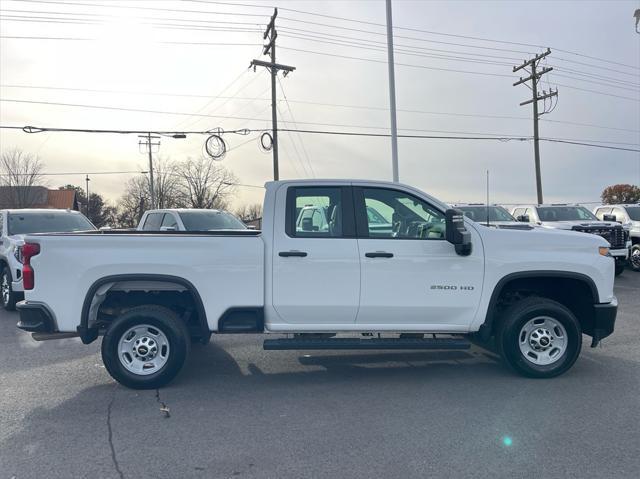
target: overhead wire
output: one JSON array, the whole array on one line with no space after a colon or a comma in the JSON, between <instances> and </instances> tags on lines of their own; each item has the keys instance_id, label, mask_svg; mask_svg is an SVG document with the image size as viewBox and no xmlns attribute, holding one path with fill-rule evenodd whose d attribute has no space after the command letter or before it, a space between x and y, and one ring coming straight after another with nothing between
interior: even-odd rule
<instances>
[{"instance_id":1,"label":"overhead wire","mask_svg":"<svg viewBox=\"0 0 640 479\"><path fill-rule=\"evenodd\" d=\"M242 97L216 96L201 94L191 94L164 92L134 91L130 90L95 89L74 87L66 87L35 85L5 84L0 84L0 88L34 89L87 92L97 93L141 95L176 97L182 97L226 99L231 98L240 101L270 101L270 98L262 98L258 96ZM531 121L529 117L522 116L485 114L420 110L398 108L398 113L421 114L460 117L516 120ZM294 99L287 98L288 103L335 108L342 108L389 112L388 107L334 103ZM639 129L622 128L610 126L553 119L540 119L546 122L610 130L638 133Z\"/></svg>"},{"instance_id":2,"label":"overhead wire","mask_svg":"<svg viewBox=\"0 0 640 479\"><path fill-rule=\"evenodd\" d=\"M283 86L280 77L276 77L278 82L279 87L288 110L294 128L298 128L298 125L295 119L292 109L290 105ZM311 173L311 177L315 178L315 172L309 155L303 140L301 136L297 135L298 139L300 143L308 166ZM292 137L292 143L296 144L295 143Z\"/></svg>"}]
</instances>

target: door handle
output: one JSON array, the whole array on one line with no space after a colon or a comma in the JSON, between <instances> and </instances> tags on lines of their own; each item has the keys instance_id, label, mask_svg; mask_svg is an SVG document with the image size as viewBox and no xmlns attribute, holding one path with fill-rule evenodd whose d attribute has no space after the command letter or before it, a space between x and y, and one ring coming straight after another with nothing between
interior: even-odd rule
<instances>
[{"instance_id":1,"label":"door handle","mask_svg":"<svg viewBox=\"0 0 640 479\"><path fill-rule=\"evenodd\" d=\"M380 252L371 252L365 253L365 256L369 258L375 258L379 257L380 258L391 258L394 256L393 253L386 252L382 252L378 251Z\"/></svg>"},{"instance_id":2,"label":"door handle","mask_svg":"<svg viewBox=\"0 0 640 479\"><path fill-rule=\"evenodd\" d=\"M279 252L279 256L282 257L305 257L307 256L307 252L299 251L281 251L283 252Z\"/></svg>"}]
</instances>

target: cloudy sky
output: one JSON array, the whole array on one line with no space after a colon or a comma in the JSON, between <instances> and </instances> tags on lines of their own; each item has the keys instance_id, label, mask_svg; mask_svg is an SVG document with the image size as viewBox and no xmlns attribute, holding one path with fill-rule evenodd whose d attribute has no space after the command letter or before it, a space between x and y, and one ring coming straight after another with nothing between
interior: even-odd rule
<instances>
[{"instance_id":1,"label":"cloudy sky","mask_svg":"<svg viewBox=\"0 0 640 479\"><path fill-rule=\"evenodd\" d=\"M262 129L270 127L270 84L267 72L247 69L251 59L261 57L262 32L272 12L273 1L218 2L212 1L0 0L0 124L7 126L35 126L64 128L199 131L214 129ZM398 126L401 134L488 137L530 137L532 133L531 106L518 106L532 95L525 85L511 86L518 76L511 67L550 46L553 53L541 64L554 67L541 84L540 90L559 89L557 106L540 120L541 137L640 150L640 34L635 32L634 13L640 6L638 1L394 1ZM281 128L387 134L389 125L384 1L278 1L278 62L297 67L278 87ZM535 201L533 144L529 141L400 138L400 179L450 202L484 200L486 171L490 170L492 201L510 203ZM136 136L69 133L26 134L15 130L0 130L1 149L17 147L40 156L49 172L74 172L78 175L48 178L50 186L72 183L83 185L84 172L147 170ZM281 178L313 177L391 179L390 142L389 138L300 133L281 133ZM541 152L545 201L596 201L605 186L617 183L640 183L640 152L542 141ZM223 161L244 185L261 185L272 176L271 155L260 150L255 132L248 136L224 135L231 150ZM190 135L186 140L162 138L159 155L173 160L202 155L204 136ZM124 183L134 173L92 176L91 187L116 202ZM262 189L240 186L236 203L261 201Z\"/></svg>"}]
</instances>

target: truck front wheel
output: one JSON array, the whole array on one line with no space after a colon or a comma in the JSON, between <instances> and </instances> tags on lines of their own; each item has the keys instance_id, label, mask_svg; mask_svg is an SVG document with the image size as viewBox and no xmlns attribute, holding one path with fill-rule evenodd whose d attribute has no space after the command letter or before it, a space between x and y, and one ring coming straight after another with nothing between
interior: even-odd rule
<instances>
[{"instance_id":1,"label":"truck front wheel","mask_svg":"<svg viewBox=\"0 0 640 479\"><path fill-rule=\"evenodd\" d=\"M133 308L113 321L102 341L102 359L107 370L114 379L125 386L136 389L154 389L166 385L178 374L184 363L190 347L190 336L186 324L172 311L161 306L148 305Z\"/></svg>"},{"instance_id":2,"label":"truck front wheel","mask_svg":"<svg viewBox=\"0 0 640 479\"><path fill-rule=\"evenodd\" d=\"M640 243L638 243L633 245L630 251L629 264L633 271L640 272Z\"/></svg>"},{"instance_id":3,"label":"truck front wheel","mask_svg":"<svg viewBox=\"0 0 640 479\"><path fill-rule=\"evenodd\" d=\"M573 313L560 303L546 298L530 297L511 305L505 312L496 339L499 351L504 361L516 371L525 376L537 378L548 378L560 375L570 369L576 360L581 350L582 334L580 325Z\"/></svg>"},{"instance_id":4,"label":"truck front wheel","mask_svg":"<svg viewBox=\"0 0 640 479\"><path fill-rule=\"evenodd\" d=\"M617 259L615 261L615 275L616 277L623 273L624 272L627 261L628 260L619 259L621 260Z\"/></svg>"}]
</instances>

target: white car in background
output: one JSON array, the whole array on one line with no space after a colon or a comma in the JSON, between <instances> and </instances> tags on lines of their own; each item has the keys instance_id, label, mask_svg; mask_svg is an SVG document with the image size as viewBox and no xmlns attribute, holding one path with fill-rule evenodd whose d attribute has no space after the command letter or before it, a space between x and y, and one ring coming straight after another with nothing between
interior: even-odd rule
<instances>
[{"instance_id":1,"label":"white car in background","mask_svg":"<svg viewBox=\"0 0 640 479\"><path fill-rule=\"evenodd\" d=\"M225 211L213 209L157 209L146 211L143 215L137 228L138 231L208 231L231 230L245 230L249 228L239 219L230 213Z\"/></svg>"},{"instance_id":2,"label":"white car in background","mask_svg":"<svg viewBox=\"0 0 640 479\"><path fill-rule=\"evenodd\" d=\"M594 209L594 213L599 219L619 222L628 230L631 243L629 258L629 264L634 271L640 272L640 203L635 204L627 204L607 205L599 206Z\"/></svg>"},{"instance_id":3,"label":"white car in background","mask_svg":"<svg viewBox=\"0 0 640 479\"><path fill-rule=\"evenodd\" d=\"M82 214L76 211L51 209L9 209L0 211L0 294L3 308L7 310L15 310L15 305L21 298L23 294L23 269L21 248L23 244L24 235L36 233L73 232L96 230L95 226Z\"/></svg>"}]
</instances>

